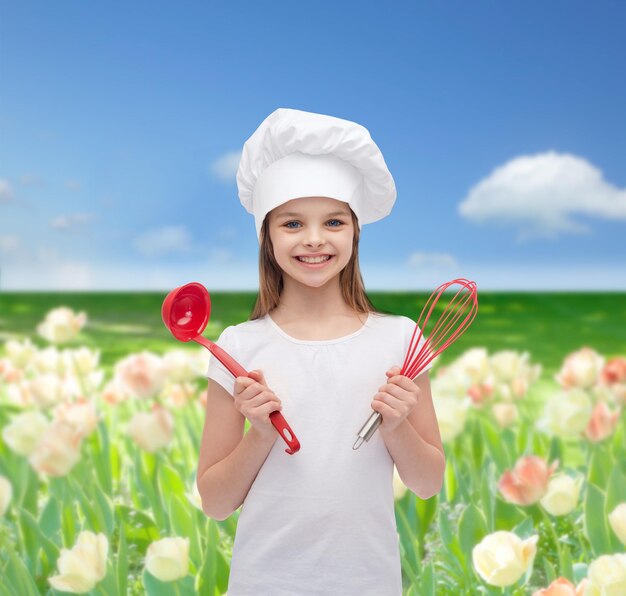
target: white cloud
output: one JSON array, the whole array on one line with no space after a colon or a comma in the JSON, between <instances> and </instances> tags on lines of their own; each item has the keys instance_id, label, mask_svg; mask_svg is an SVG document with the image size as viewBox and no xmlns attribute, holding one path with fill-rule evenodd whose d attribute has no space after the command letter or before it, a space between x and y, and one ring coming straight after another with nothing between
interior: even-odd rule
<instances>
[{"instance_id":1,"label":"white cloud","mask_svg":"<svg viewBox=\"0 0 626 596\"><path fill-rule=\"evenodd\" d=\"M15 235L0 235L0 253L6 253L6 254L15 252L19 246L19 238Z\"/></svg>"},{"instance_id":2,"label":"white cloud","mask_svg":"<svg viewBox=\"0 0 626 596\"><path fill-rule=\"evenodd\" d=\"M241 155L241 151L233 151L226 154L214 161L210 166L210 171L219 179L225 182L232 182L236 181L236 175Z\"/></svg>"},{"instance_id":3,"label":"white cloud","mask_svg":"<svg viewBox=\"0 0 626 596\"><path fill-rule=\"evenodd\" d=\"M43 185L43 179L39 175L35 174L25 174L20 176L19 180L22 185L27 186L39 186Z\"/></svg>"},{"instance_id":4,"label":"white cloud","mask_svg":"<svg viewBox=\"0 0 626 596\"><path fill-rule=\"evenodd\" d=\"M601 171L582 157L550 151L542 154L518 157L497 168L487 177L474 186L458 208L460 214L470 220L481 223L493 221L518 226L518 240L535 237L556 238L560 233L590 234L590 229L572 216L578 214L610 219L626 219L626 189L620 189L605 181Z\"/></svg>"},{"instance_id":5,"label":"white cloud","mask_svg":"<svg viewBox=\"0 0 626 596\"><path fill-rule=\"evenodd\" d=\"M93 214L85 213L77 213L73 214L70 214L58 216L50 221L50 227L61 230L67 230L90 222L97 217Z\"/></svg>"},{"instance_id":6,"label":"white cloud","mask_svg":"<svg viewBox=\"0 0 626 596\"><path fill-rule=\"evenodd\" d=\"M80 181L74 179L70 179L65 182L65 187L71 190L80 190L82 186L82 185Z\"/></svg>"},{"instance_id":7,"label":"white cloud","mask_svg":"<svg viewBox=\"0 0 626 596\"><path fill-rule=\"evenodd\" d=\"M212 248L209 252L209 258L210 262L217 264L225 264L233 262L234 258L233 254L229 250L220 248Z\"/></svg>"},{"instance_id":8,"label":"white cloud","mask_svg":"<svg viewBox=\"0 0 626 596\"><path fill-rule=\"evenodd\" d=\"M9 183L8 180L0 179L0 202L10 202L13 198L13 192Z\"/></svg>"},{"instance_id":9,"label":"white cloud","mask_svg":"<svg viewBox=\"0 0 626 596\"><path fill-rule=\"evenodd\" d=\"M458 265L457 261L452 255L444 253L433 253L415 252L409 256L409 265L417 267L457 267Z\"/></svg>"},{"instance_id":10,"label":"white cloud","mask_svg":"<svg viewBox=\"0 0 626 596\"><path fill-rule=\"evenodd\" d=\"M134 246L141 254L151 257L172 253L183 253L191 250L191 240L187 229L183 226L167 226L160 228L151 230L143 234L134 240Z\"/></svg>"}]
</instances>

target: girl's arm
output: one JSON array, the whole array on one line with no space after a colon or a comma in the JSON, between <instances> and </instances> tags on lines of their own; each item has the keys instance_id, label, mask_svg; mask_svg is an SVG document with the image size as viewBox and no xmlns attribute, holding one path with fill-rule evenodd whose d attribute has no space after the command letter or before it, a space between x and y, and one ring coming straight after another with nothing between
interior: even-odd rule
<instances>
[{"instance_id":1,"label":"girl's arm","mask_svg":"<svg viewBox=\"0 0 626 596\"><path fill-rule=\"evenodd\" d=\"M260 469L279 435L275 431L272 437L266 437L253 426L244 434L245 417L233 406L233 397L218 383L210 379L207 394L205 422L201 443L197 477L197 488L201 497L203 510L207 516L221 521L230 516L243 502Z\"/></svg>"},{"instance_id":2,"label":"girl's arm","mask_svg":"<svg viewBox=\"0 0 626 596\"><path fill-rule=\"evenodd\" d=\"M419 390L419 399L406 418L393 431L385 432L382 425L379 429L403 483L420 498L428 499L442 490L445 467L445 455L432 399L428 372L424 372L414 382Z\"/></svg>"}]
</instances>

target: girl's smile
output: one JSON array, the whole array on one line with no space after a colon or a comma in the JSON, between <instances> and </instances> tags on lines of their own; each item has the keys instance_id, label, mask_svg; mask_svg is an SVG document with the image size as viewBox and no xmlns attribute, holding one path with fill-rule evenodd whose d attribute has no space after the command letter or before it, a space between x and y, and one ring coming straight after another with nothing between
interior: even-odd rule
<instances>
[{"instance_id":1,"label":"girl's smile","mask_svg":"<svg viewBox=\"0 0 626 596\"><path fill-rule=\"evenodd\" d=\"M326 266L333 259L335 255L331 255L323 261L314 263L302 261L299 257L294 257L294 260L299 264L304 267L312 269L320 269ZM315 260L319 260L317 257Z\"/></svg>"}]
</instances>

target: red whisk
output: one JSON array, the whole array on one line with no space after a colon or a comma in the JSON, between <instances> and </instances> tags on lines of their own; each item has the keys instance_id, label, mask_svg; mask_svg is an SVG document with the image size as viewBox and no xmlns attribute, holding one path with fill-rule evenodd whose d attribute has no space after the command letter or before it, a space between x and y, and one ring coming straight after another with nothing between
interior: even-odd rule
<instances>
[{"instance_id":1,"label":"red whisk","mask_svg":"<svg viewBox=\"0 0 626 596\"><path fill-rule=\"evenodd\" d=\"M415 379L433 359L453 343L469 326L474 319L478 311L477 288L476 283L463 278L459 278L443 284L432 293L423 308L415 328L400 374ZM364 441L368 441L374 433L382 421L382 415L375 410L358 433L353 449L357 449ZM461 287L445 306L440 316L436 319L432 328L428 334L424 333L432 312L443 293L451 286L457 284ZM415 356L414 355L422 337L425 336L425 341ZM419 327L419 334L414 343L415 335ZM458 321L464 315L463 320Z\"/></svg>"}]
</instances>

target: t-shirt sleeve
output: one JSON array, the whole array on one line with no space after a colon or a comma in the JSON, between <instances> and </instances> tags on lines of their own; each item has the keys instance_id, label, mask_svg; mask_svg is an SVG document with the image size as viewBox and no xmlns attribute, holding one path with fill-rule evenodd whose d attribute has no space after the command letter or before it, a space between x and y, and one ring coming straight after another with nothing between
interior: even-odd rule
<instances>
[{"instance_id":1,"label":"t-shirt sleeve","mask_svg":"<svg viewBox=\"0 0 626 596\"><path fill-rule=\"evenodd\" d=\"M405 316L400 316L403 322L405 333L404 341L405 341L403 360L403 364L410 349L412 350L411 362L416 361L418 354L426 342L426 338L422 335L420 338L420 330L415 321ZM433 364L432 359L417 376L418 376L429 370ZM417 344L417 348L414 350L411 349ZM430 355L426 357L430 360ZM415 335L413 336L414 331Z\"/></svg>"},{"instance_id":2,"label":"t-shirt sleeve","mask_svg":"<svg viewBox=\"0 0 626 596\"><path fill-rule=\"evenodd\" d=\"M234 388L235 378L227 368L212 353L209 360L209 366L206 376L220 384L222 387L232 395L234 394ZM236 335L234 331L234 326L228 326L223 330L218 339L214 342L227 352L230 356L237 360L237 348Z\"/></svg>"}]
</instances>

